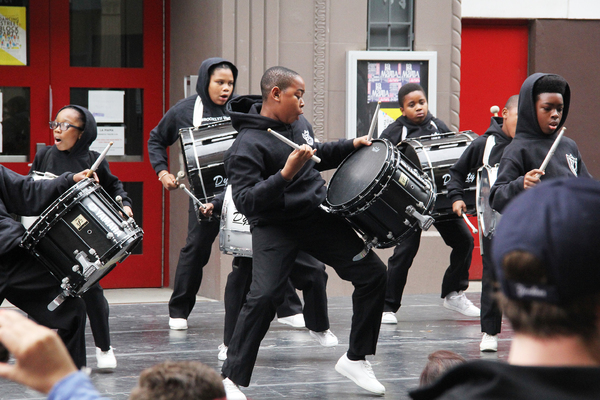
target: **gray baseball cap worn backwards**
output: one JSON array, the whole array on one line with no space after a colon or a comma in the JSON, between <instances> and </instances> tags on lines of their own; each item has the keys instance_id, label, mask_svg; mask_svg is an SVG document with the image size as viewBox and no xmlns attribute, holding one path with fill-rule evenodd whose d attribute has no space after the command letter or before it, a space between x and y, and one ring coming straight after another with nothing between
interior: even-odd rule
<instances>
[{"instance_id":1,"label":"gray baseball cap worn backwards","mask_svg":"<svg viewBox=\"0 0 600 400\"><path fill-rule=\"evenodd\" d=\"M600 182L587 178L560 178L541 183L517 196L505 209L492 242L492 257L498 279L506 296L513 299L534 300L560 304L564 304L577 297L600 292ZM502 269L502 261L505 255L518 250L530 253L541 261L543 267L547 268L548 284L530 284L506 279Z\"/></svg>"}]
</instances>

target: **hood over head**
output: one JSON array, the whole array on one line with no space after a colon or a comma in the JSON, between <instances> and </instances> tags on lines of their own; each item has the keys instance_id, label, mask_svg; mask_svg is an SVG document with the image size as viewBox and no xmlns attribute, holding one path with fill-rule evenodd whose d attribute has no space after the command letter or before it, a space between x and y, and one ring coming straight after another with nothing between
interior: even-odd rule
<instances>
[{"instance_id":1,"label":"hood over head","mask_svg":"<svg viewBox=\"0 0 600 400\"><path fill-rule=\"evenodd\" d=\"M548 135L543 133L539 125L535 106L536 100L534 94L534 85L540 79L545 76L560 76L555 74L539 73L534 73L526 79L522 85L519 96L518 109L518 118L515 137L539 138L544 138L550 140L554 140L567 119L570 102L570 88L567 82L563 98L564 106L562 118L554 134Z\"/></svg>"},{"instance_id":2,"label":"hood over head","mask_svg":"<svg viewBox=\"0 0 600 400\"><path fill-rule=\"evenodd\" d=\"M80 138L69 152L63 152L69 154L70 157L76 157L82 154L87 154L90 146L97 138L97 126L95 118L87 108L77 105L70 104L63 107L57 112L57 115L63 110L67 108L74 108L84 115L84 129Z\"/></svg>"},{"instance_id":3,"label":"hood over head","mask_svg":"<svg viewBox=\"0 0 600 400\"><path fill-rule=\"evenodd\" d=\"M202 101L204 109L203 114L213 117L223 116L227 115L226 108L227 105L233 96L233 92L235 91L235 84L237 80L238 71L234 64L222 58L216 57L215 57L204 60L199 69L196 90ZM234 82L234 86L232 91L232 95L229 99L227 103L222 106L216 104L211 100L208 92L208 88L210 81L210 75L209 70L214 66L220 64L227 64L230 68L233 74Z\"/></svg>"}]
</instances>

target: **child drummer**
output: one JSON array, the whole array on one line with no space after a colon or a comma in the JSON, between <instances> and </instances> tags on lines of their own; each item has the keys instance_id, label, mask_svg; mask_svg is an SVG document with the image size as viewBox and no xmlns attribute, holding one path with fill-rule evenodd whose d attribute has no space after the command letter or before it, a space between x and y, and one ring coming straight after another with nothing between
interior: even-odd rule
<instances>
[{"instance_id":1,"label":"child drummer","mask_svg":"<svg viewBox=\"0 0 600 400\"><path fill-rule=\"evenodd\" d=\"M480 311L462 292L468 288L469 282L468 278L474 244L474 239L463 221L458 217L436 220L434 225L447 245L451 247L450 264L444 275L441 291L444 307L472 317L479 317ZM448 127L440 120L434 117L428 110L427 99L423 88L415 83L409 83L404 85L399 89L398 98L402 115L382 132L381 139L387 139L396 145L408 138L415 138L449 131ZM398 322L395 314L400 307L403 291L406 284L408 272L417 253L420 243L421 231L417 227L417 231L395 247L393 255L388 259L388 281L382 323L394 324Z\"/></svg>"},{"instance_id":2,"label":"child drummer","mask_svg":"<svg viewBox=\"0 0 600 400\"><path fill-rule=\"evenodd\" d=\"M249 385L260 344L275 314L276 307L282 302L284 290L298 251L302 250L334 268L340 277L353 283L355 290L352 297L354 310L348 352L341 357L336 365L336 370L370 392L383 395L386 389L375 377L365 356L375 354L383 305L386 279L385 266L373 251L359 261L352 261L353 257L364 249L364 244L349 225L340 217L327 213L320 208L326 197L326 185L319 171L335 167L357 147L370 144L365 137L326 143L315 142L311 124L303 116L305 83L299 74L284 67L273 67L265 72L261 81L262 96L241 96L231 101L229 109L233 125L239 133L236 140L225 156L226 172L233 189L233 199L238 210L246 216L251 224L253 245L253 277L247 300L239 316L222 370L228 397L245 398L237 387ZM294 150L267 132L269 127L300 146L300 150ZM323 160L320 164L310 159L315 153Z\"/></svg>"}]
</instances>

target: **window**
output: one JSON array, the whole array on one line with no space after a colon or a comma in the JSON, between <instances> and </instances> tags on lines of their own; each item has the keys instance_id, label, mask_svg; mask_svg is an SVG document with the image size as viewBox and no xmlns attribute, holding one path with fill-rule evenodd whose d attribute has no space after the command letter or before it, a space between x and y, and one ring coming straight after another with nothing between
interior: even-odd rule
<instances>
[{"instance_id":1,"label":"window","mask_svg":"<svg viewBox=\"0 0 600 400\"><path fill-rule=\"evenodd\" d=\"M413 0L369 0L368 21L367 50L412 50L414 37L413 28Z\"/></svg>"}]
</instances>

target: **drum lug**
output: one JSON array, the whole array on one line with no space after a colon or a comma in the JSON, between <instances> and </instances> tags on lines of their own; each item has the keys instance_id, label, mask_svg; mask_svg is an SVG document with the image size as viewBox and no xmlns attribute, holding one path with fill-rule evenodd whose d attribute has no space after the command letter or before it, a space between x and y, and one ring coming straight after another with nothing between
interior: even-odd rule
<instances>
[{"instance_id":1,"label":"drum lug","mask_svg":"<svg viewBox=\"0 0 600 400\"><path fill-rule=\"evenodd\" d=\"M112 232L108 232L106 236L107 239L112 241L115 242L116 242L115 236Z\"/></svg>"},{"instance_id":2,"label":"drum lug","mask_svg":"<svg viewBox=\"0 0 600 400\"><path fill-rule=\"evenodd\" d=\"M434 218L430 216L425 216L416 211L416 209L411 205L410 205L406 207L406 214L410 215L418 220L418 223L422 230L428 230L434 222Z\"/></svg>"},{"instance_id":3,"label":"drum lug","mask_svg":"<svg viewBox=\"0 0 600 400\"><path fill-rule=\"evenodd\" d=\"M82 275L87 279L96 271L100 269L95 263L91 263L88 259L86 255L82 250L74 256L83 268ZM95 250L90 248L90 254L95 254Z\"/></svg>"}]
</instances>

